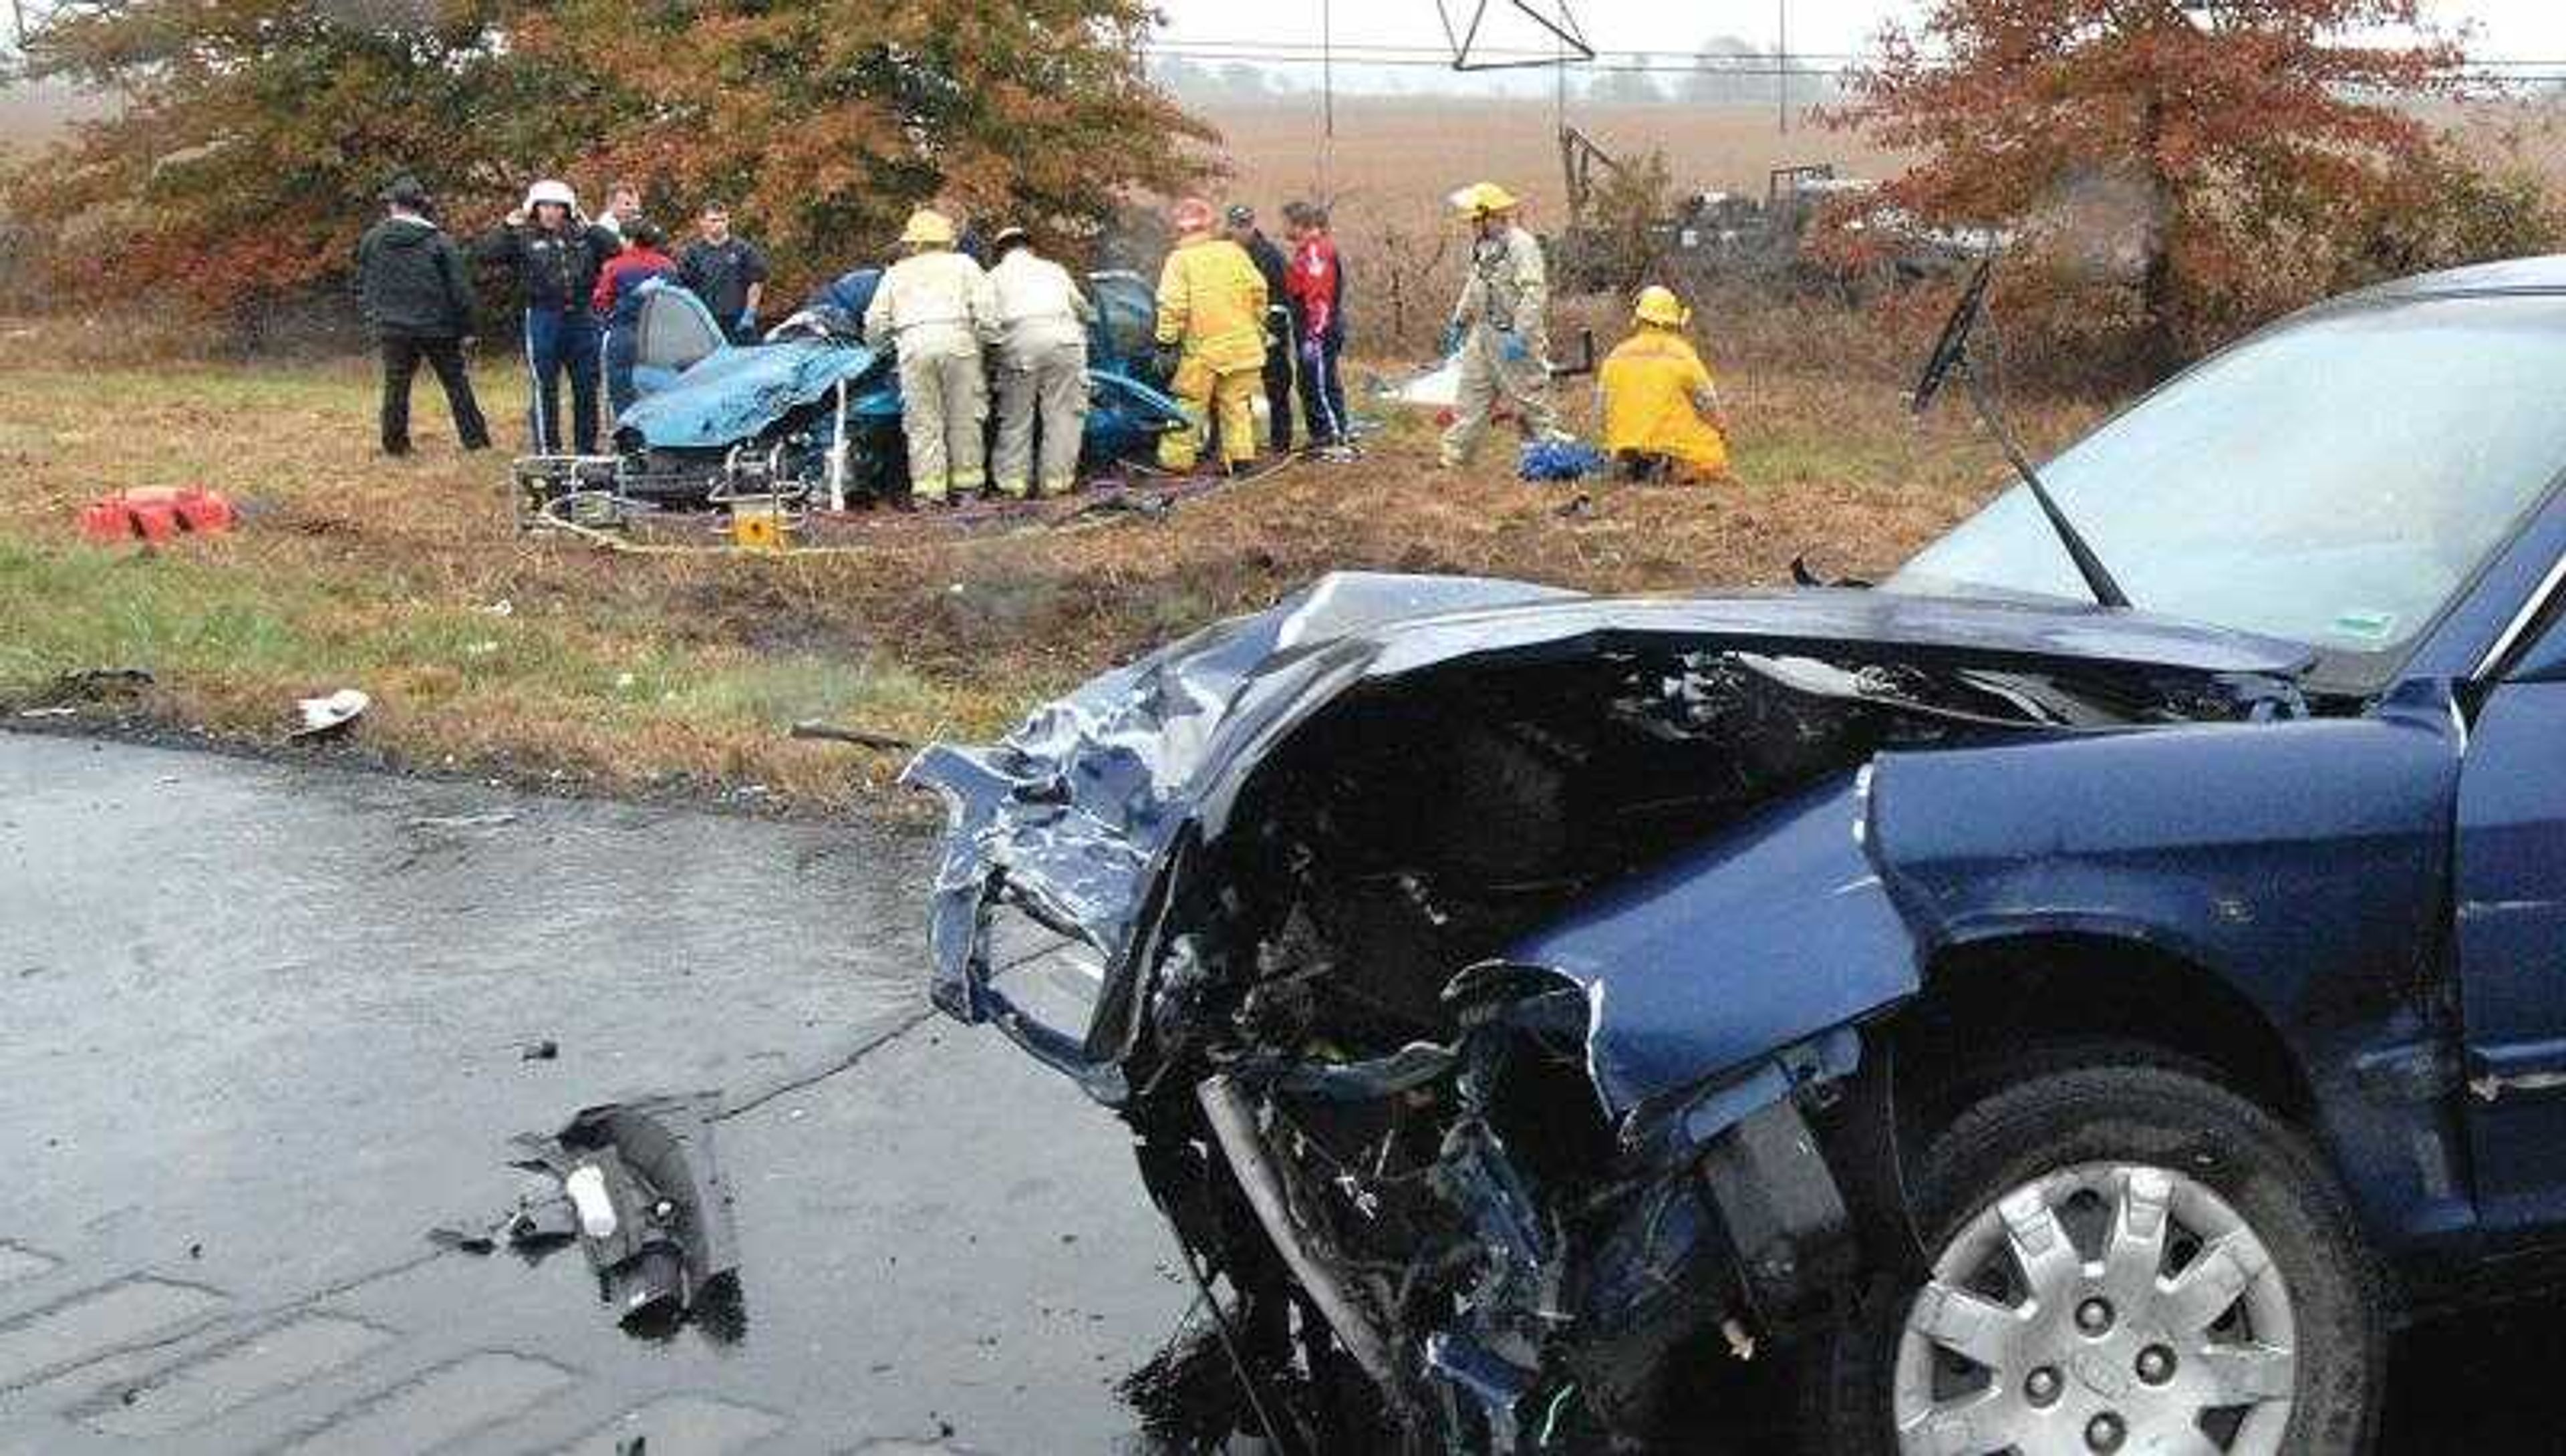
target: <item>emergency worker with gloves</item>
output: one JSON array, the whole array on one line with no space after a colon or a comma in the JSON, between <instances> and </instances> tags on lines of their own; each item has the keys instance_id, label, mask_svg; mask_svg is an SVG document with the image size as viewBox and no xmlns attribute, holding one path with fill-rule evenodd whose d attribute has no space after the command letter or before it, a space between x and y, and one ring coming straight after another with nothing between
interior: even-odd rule
<instances>
[{"instance_id":1,"label":"emergency worker with gloves","mask_svg":"<svg viewBox=\"0 0 2566 1456\"><path fill-rule=\"evenodd\" d=\"M989 275L1002 337L997 359L998 415L993 471L995 489L1002 495L1024 499L1030 491L1045 495L1065 494L1074 483L1088 405L1086 327L1097 313L1062 265L1039 255L1024 229L1009 226L996 233L990 245L996 261ZM1040 428L1038 469L1035 460L1037 414Z\"/></svg>"},{"instance_id":2,"label":"emergency worker with gloves","mask_svg":"<svg viewBox=\"0 0 2566 1456\"><path fill-rule=\"evenodd\" d=\"M913 212L898 240L907 254L885 271L864 315L865 341L875 348L896 347L912 500L936 504L985 484L987 388L982 350L1001 341L996 299L988 276L977 262L954 249L956 232L949 218L929 208Z\"/></svg>"},{"instance_id":3,"label":"emergency worker with gloves","mask_svg":"<svg viewBox=\"0 0 2566 1456\"><path fill-rule=\"evenodd\" d=\"M1527 433L1538 440L1562 437L1551 398L1546 337L1546 267L1538 241L1517 223L1518 200L1497 184L1480 181L1451 195L1450 202L1468 219L1474 234L1466 279L1443 340L1445 354L1460 350L1460 364L1454 420L1441 440L1440 460L1447 469L1469 462L1500 400L1512 405Z\"/></svg>"},{"instance_id":4,"label":"emergency worker with gloves","mask_svg":"<svg viewBox=\"0 0 2566 1456\"><path fill-rule=\"evenodd\" d=\"M1682 332L1691 317L1670 290L1653 284L1639 294L1634 313L1635 333L1614 349L1599 369L1597 391L1605 447L1626 478L1694 482L1727 477L1729 461L1725 421L1711 374Z\"/></svg>"},{"instance_id":5,"label":"emergency worker with gloves","mask_svg":"<svg viewBox=\"0 0 2566 1456\"><path fill-rule=\"evenodd\" d=\"M1188 198L1175 205L1170 220L1178 241L1163 264L1156 295L1155 335L1161 367L1168 371L1169 388L1187 415L1190 427L1158 436L1158 464L1169 470L1191 470L1199 457L1203 429L1216 413L1220 451L1232 474L1240 473L1256 455L1253 403L1261 385L1267 348L1262 326L1268 303L1265 280L1239 245L1215 234L1213 208L1203 199Z\"/></svg>"},{"instance_id":6,"label":"emergency worker with gloves","mask_svg":"<svg viewBox=\"0 0 2566 1456\"><path fill-rule=\"evenodd\" d=\"M566 444L558 415L561 374L569 374L572 412L568 446L581 456L597 454L600 336L590 302L601 266L621 251L621 237L582 218L572 188L557 179L534 182L520 207L474 247L477 256L506 263L516 271L525 307L522 341L530 377L530 416L534 454L559 454Z\"/></svg>"}]
</instances>

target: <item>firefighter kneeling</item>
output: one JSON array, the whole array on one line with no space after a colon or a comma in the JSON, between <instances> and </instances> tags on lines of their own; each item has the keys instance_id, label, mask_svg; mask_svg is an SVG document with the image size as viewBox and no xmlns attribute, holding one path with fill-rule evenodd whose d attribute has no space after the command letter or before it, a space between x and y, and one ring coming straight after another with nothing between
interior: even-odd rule
<instances>
[{"instance_id":1,"label":"firefighter kneeling","mask_svg":"<svg viewBox=\"0 0 2566 1456\"><path fill-rule=\"evenodd\" d=\"M1690 316L1668 289L1652 285L1640 293L1634 313L1635 332L1612 352L1598 371L1598 398L1606 451L1625 478L1705 481L1729 476L1726 425L1711 374L1681 332Z\"/></svg>"}]
</instances>

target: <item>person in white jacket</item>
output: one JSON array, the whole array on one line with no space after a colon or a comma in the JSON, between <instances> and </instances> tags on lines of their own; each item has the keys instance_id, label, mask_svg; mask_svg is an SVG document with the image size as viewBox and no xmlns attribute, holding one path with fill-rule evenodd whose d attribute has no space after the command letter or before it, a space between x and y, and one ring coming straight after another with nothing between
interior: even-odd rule
<instances>
[{"instance_id":1,"label":"person in white jacket","mask_svg":"<svg viewBox=\"0 0 2566 1456\"><path fill-rule=\"evenodd\" d=\"M995 490L1006 496L1059 495L1073 486L1088 406L1087 327L1097 312L1063 266L1040 255L1023 229L1009 226L996 233L991 245L995 262L989 274L1001 332L997 365L998 421L992 471ZM1035 458L1037 417L1039 421L1039 462Z\"/></svg>"},{"instance_id":2,"label":"person in white jacket","mask_svg":"<svg viewBox=\"0 0 2566 1456\"><path fill-rule=\"evenodd\" d=\"M948 217L924 208L911 215L899 240L909 253L886 271L864 317L864 335L870 346L896 347L912 500L937 504L985 485L987 389L982 350L999 342L996 303L987 274L969 257L954 250L955 231Z\"/></svg>"}]
</instances>

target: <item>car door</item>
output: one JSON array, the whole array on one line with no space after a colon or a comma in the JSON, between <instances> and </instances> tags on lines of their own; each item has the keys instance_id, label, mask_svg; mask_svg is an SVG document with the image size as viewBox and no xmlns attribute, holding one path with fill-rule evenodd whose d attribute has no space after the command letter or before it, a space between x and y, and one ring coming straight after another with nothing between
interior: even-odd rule
<instances>
[{"instance_id":1,"label":"car door","mask_svg":"<svg viewBox=\"0 0 2566 1456\"><path fill-rule=\"evenodd\" d=\"M2466 1100L2483 1222L2492 1229L2566 1226L2566 626L2552 618L2485 689L2471 724L2455 812L2453 932L2465 1029Z\"/></svg>"}]
</instances>

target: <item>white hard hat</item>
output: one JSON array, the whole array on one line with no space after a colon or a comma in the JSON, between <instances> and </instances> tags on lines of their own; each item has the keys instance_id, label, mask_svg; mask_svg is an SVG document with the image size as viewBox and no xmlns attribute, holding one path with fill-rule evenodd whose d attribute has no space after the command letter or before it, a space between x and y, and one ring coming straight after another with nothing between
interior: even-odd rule
<instances>
[{"instance_id":1,"label":"white hard hat","mask_svg":"<svg viewBox=\"0 0 2566 1456\"><path fill-rule=\"evenodd\" d=\"M529 189L524 204L526 210L530 212L540 203L557 203L576 211L577 203L574 191L568 184L560 180L548 178L536 181Z\"/></svg>"}]
</instances>

